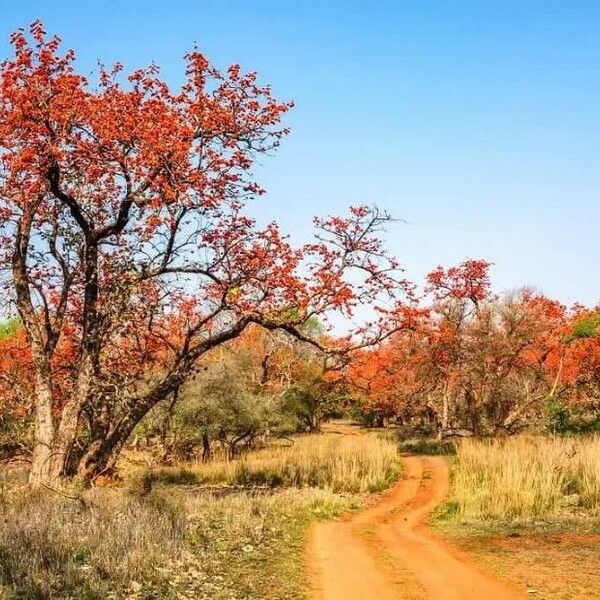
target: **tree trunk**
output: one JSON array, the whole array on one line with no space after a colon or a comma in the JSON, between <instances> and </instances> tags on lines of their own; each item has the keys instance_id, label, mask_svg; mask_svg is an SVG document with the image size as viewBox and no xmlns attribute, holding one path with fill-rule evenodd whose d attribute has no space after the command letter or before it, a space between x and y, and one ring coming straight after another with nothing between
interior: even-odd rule
<instances>
[{"instance_id":1,"label":"tree trunk","mask_svg":"<svg viewBox=\"0 0 600 600\"><path fill-rule=\"evenodd\" d=\"M374 424L376 428L385 428L387 425L387 416L381 413L377 413L375 417L375 422Z\"/></svg>"},{"instance_id":2,"label":"tree trunk","mask_svg":"<svg viewBox=\"0 0 600 600\"><path fill-rule=\"evenodd\" d=\"M205 430L202 435L202 442L203 446L202 457L202 462L206 462L210 460L212 456L211 446L208 434Z\"/></svg>"},{"instance_id":3,"label":"tree trunk","mask_svg":"<svg viewBox=\"0 0 600 600\"><path fill-rule=\"evenodd\" d=\"M53 413L53 392L51 358L54 347L51 328L42 324L32 298L27 261L32 223L42 199L41 195L21 216L17 228L14 250L12 257L12 271L16 297L17 308L31 346L35 383L34 391L35 405L35 441L32 466L30 473L30 482L33 487L52 481L58 477L54 460L55 428Z\"/></svg>"},{"instance_id":4,"label":"tree trunk","mask_svg":"<svg viewBox=\"0 0 600 600\"><path fill-rule=\"evenodd\" d=\"M161 461L166 462L169 457L169 450L167 446L167 440L171 427L171 423L174 408L178 400L179 395L179 391L177 388L173 393L172 398L168 405L167 410L163 419L160 430L160 442L162 449L162 456Z\"/></svg>"},{"instance_id":5,"label":"tree trunk","mask_svg":"<svg viewBox=\"0 0 600 600\"><path fill-rule=\"evenodd\" d=\"M441 421L442 430L448 429L449 419L449 399L447 394L444 394L442 402L443 402L442 407L442 423Z\"/></svg>"},{"instance_id":6,"label":"tree trunk","mask_svg":"<svg viewBox=\"0 0 600 600\"><path fill-rule=\"evenodd\" d=\"M449 396L447 392L444 392L442 399L442 407L440 423L440 428L438 434L438 438L439 440L443 439L445 433L449 427L449 414L450 410L449 403Z\"/></svg>"},{"instance_id":7,"label":"tree trunk","mask_svg":"<svg viewBox=\"0 0 600 600\"><path fill-rule=\"evenodd\" d=\"M91 481L100 475L111 471L114 467L119 454L137 425L153 406L169 394L165 393L163 396L132 399L130 403L131 408L111 428L103 437L92 442L78 463L77 475L86 481Z\"/></svg>"},{"instance_id":8,"label":"tree trunk","mask_svg":"<svg viewBox=\"0 0 600 600\"><path fill-rule=\"evenodd\" d=\"M64 405L58 427L54 446L53 459L55 473L60 477L67 477L69 473L69 464L74 445L77 440L79 424L82 409L89 398L92 385L93 370L91 358L84 357L78 376L76 388L72 396Z\"/></svg>"},{"instance_id":9,"label":"tree trunk","mask_svg":"<svg viewBox=\"0 0 600 600\"><path fill-rule=\"evenodd\" d=\"M107 473L113 470L117 459L133 428L132 426L131 430L121 428L104 440L97 440L91 444L78 464L77 475L85 481L92 481L99 476Z\"/></svg>"},{"instance_id":10,"label":"tree trunk","mask_svg":"<svg viewBox=\"0 0 600 600\"><path fill-rule=\"evenodd\" d=\"M53 458L53 453L55 437L54 423L52 413L52 390L49 378L38 372L36 378L35 394L36 398L35 407L35 441L31 471L29 477L30 484L35 487L46 483L50 483L60 475L55 469L55 462Z\"/></svg>"}]
</instances>

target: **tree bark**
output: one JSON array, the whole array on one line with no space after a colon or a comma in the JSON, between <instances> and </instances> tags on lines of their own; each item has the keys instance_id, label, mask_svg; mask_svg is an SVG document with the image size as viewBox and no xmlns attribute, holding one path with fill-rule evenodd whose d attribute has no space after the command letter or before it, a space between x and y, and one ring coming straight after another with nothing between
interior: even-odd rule
<instances>
[{"instance_id":1,"label":"tree bark","mask_svg":"<svg viewBox=\"0 0 600 600\"><path fill-rule=\"evenodd\" d=\"M53 348L44 337L44 331L33 302L28 273L27 259L30 243L32 223L41 199L40 197L22 216L18 224L12 260L12 271L15 289L17 308L32 350L32 359L35 382L34 390L35 412L35 441L32 466L30 473L30 483L34 486L54 480L57 476L53 455L55 439L55 426L53 414L53 395L51 357ZM46 337L50 334L46 330Z\"/></svg>"},{"instance_id":2,"label":"tree bark","mask_svg":"<svg viewBox=\"0 0 600 600\"><path fill-rule=\"evenodd\" d=\"M58 477L53 457L53 453L55 433L54 422L52 412L52 389L49 374L43 369L37 369L35 391L35 442L31 469L29 479L32 486L36 487L43 483L52 481Z\"/></svg>"}]
</instances>

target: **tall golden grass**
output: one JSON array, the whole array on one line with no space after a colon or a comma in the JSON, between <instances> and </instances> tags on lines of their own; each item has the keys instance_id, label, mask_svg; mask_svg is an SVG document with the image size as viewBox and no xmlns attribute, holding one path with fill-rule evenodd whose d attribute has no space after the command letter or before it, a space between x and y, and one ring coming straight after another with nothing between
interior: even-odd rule
<instances>
[{"instance_id":1,"label":"tall golden grass","mask_svg":"<svg viewBox=\"0 0 600 600\"><path fill-rule=\"evenodd\" d=\"M216 460L209 462L183 465L176 469L163 469L157 473L159 479L171 480L179 478L184 481L203 483L219 483L248 486L264 485L274 487L315 487L337 492L357 492L376 491L383 489L398 475L400 468L397 445L393 440L369 435L337 436L329 435L299 437L289 446L276 446L249 454L238 460Z\"/></svg>"},{"instance_id":2,"label":"tall golden grass","mask_svg":"<svg viewBox=\"0 0 600 600\"><path fill-rule=\"evenodd\" d=\"M529 518L553 516L567 512L585 511L591 514L600 514L600 437L567 438L519 437L502 440L465 440L458 447L453 479L452 504L457 514L469 518Z\"/></svg>"}]
</instances>

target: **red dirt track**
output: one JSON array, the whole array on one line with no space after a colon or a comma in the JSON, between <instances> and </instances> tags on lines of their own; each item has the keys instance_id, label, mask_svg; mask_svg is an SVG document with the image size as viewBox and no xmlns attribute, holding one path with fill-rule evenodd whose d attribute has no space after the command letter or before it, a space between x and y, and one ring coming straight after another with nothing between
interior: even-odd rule
<instances>
[{"instance_id":1,"label":"red dirt track","mask_svg":"<svg viewBox=\"0 0 600 600\"><path fill-rule=\"evenodd\" d=\"M445 600L510 600L526 597L509 585L471 563L426 524L429 515L448 493L449 482L448 465L442 457L415 457L404 458L404 476L376 505L346 520L315 523L309 535L308 558L312 584L312 598L316 600L384 600L414 598ZM399 574L409 572L410 583Z\"/></svg>"}]
</instances>

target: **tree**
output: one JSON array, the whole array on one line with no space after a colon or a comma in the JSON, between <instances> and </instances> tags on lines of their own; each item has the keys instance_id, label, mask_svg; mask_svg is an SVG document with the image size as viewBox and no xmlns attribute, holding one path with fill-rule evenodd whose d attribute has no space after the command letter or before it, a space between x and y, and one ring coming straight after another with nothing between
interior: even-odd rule
<instances>
[{"instance_id":1,"label":"tree","mask_svg":"<svg viewBox=\"0 0 600 600\"><path fill-rule=\"evenodd\" d=\"M220 348L203 362L200 371L181 388L181 400L175 408L172 421L172 430L174 447L188 451L202 446L203 460L211 458L213 442L217 442L227 449L228 458L236 458L242 445L249 447L258 437L265 436L282 422L283 416L281 398L268 392L261 384L260 378L255 376L260 372L260 362L255 361L247 346L240 344L236 340Z\"/></svg>"},{"instance_id":2,"label":"tree","mask_svg":"<svg viewBox=\"0 0 600 600\"><path fill-rule=\"evenodd\" d=\"M387 255L378 236L390 216L375 209L355 206L348 217L315 219L316 241L294 249L274 223L261 230L244 213L244 202L264 192L250 176L254 159L276 147L288 130L279 123L292 104L275 100L269 87L260 85L255 73L245 73L235 64L222 74L196 49L186 56L186 79L180 90L171 90L153 65L124 76L122 64L101 68L95 87L75 69L75 52L60 53L60 39L47 37L40 22L34 22L27 34L20 29L11 37L15 55L1 64L0 74L0 264L11 274L4 291L14 300L25 331L31 357L36 439L30 481L49 486L59 479L76 474L88 480L111 468L133 429L152 407L176 394L206 352L238 336L252 322L270 329L280 328L310 343L300 328L308 319L336 310L350 317L361 303L382 305L379 320L358 329L364 341L349 337L338 344L372 344L393 330L396 301L408 287L396 278L398 263Z\"/></svg>"},{"instance_id":3,"label":"tree","mask_svg":"<svg viewBox=\"0 0 600 600\"><path fill-rule=\"evenodd\" d=\"M423 396L422 387L428 384L420 370L423 359L422 337L429 328L430 310L416 306L404 308L404 326L386 342L374 348L363 349L353 353L345 374L345 379L365 421L370 425L382 427L391 419L403 423L412 420L415 415L422 411L421 401Z\"/></svg>"},{"instance_id":4,"label":"tree","mask_svg":"<svg viewBox=\"0 0 600 600\"><path fill-rule=\"evenodd\" d=\"M196 374L183 385L178 395L178 401L157 408L142 423L140 428L147 437L160 437L164 457L169 458L174 455L184 459L198 454L201 447L203 460L211 459L213 446L216 441L227 448L230 458L234 458L240 445L250 446L258 437L265 438L270 433L290 424L290 419L283 409L282 397L288 386L287 377L279 378L280 373L273 371L272 366L282 342L291 336L250 326L238 337L205 356L199 361Z\"/></svg>"},{"instance_id":5,"label":"tree","mask_svg":"<svg viewBox=\"0 0 600 600\"><path fill-rule=\"evenodd\" d=\"M471 319L478 317L481 303L489 298L490 292L489 268L491 264L483 260L467 260L456 266L445 269L439 266L427 275L427 291L433 298L433 320L423 340L425 352L421 355L425 359L421 366L421 377L425 377L428 382L426 393L426 405L432 413L438 425L439 436L444 436L449 430L456 429L454 425L456 405L454 400L460 392L465 365L465 330Z\"/></svg>"}]
</instances>

